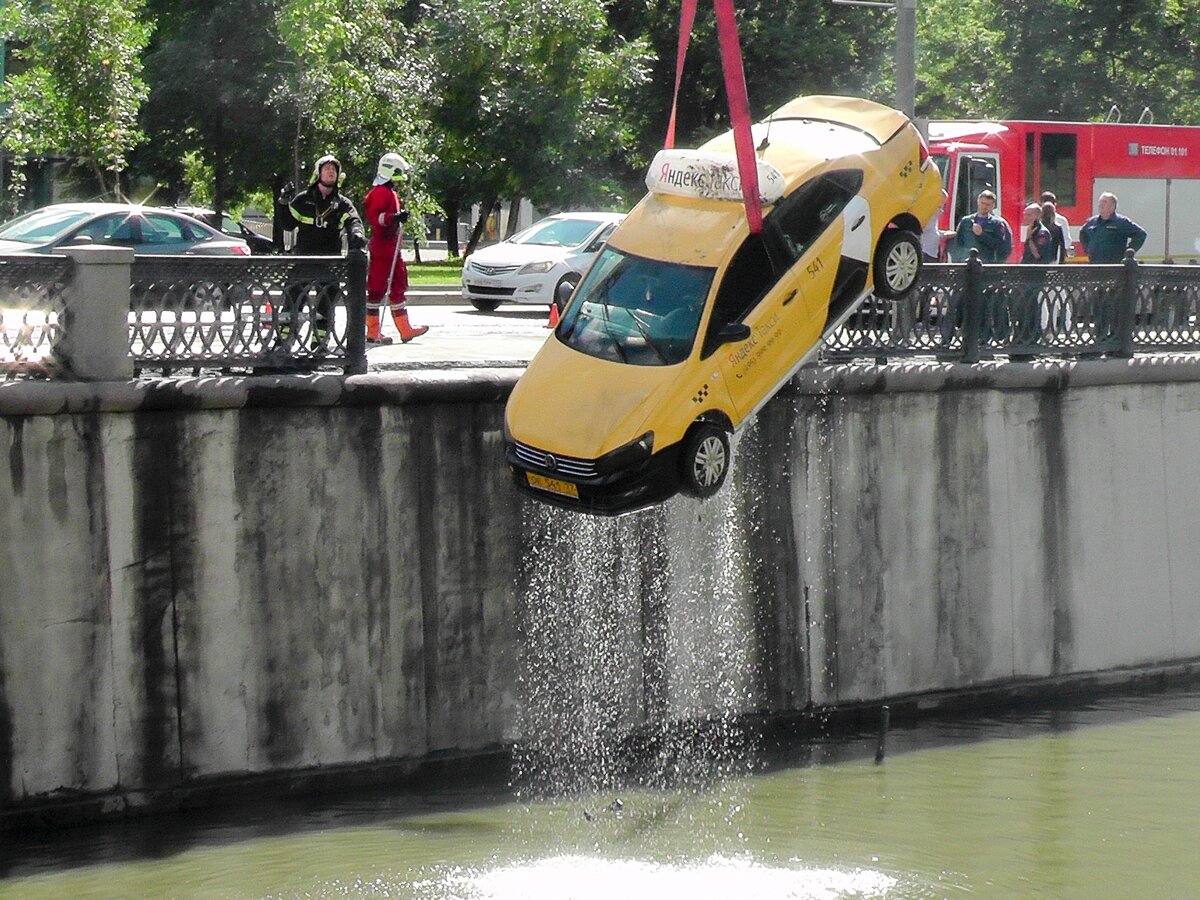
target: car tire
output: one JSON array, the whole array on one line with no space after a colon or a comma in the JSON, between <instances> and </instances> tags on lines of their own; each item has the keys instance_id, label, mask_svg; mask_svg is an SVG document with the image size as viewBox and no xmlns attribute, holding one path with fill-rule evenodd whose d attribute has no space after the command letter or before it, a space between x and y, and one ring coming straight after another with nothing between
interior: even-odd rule
<instances>
[{"instance_id":1,"label":"car tire","mask_svg":"<svg viewBox=\"0 0 1200 900\"><path fill-rule=\"evenodd\" d=\"M477 311L484 312L493 312L500 306L501 301L497 299L479 299L471 298L470 303Z\"/></svg>"},{"instance_id":2,"label":"car tire","mask_svg":"<svg viewBox=\"0 0 1200 900\"><path fill-rule=\"evenodd\" d=\"M915 235L898 228L889 228L882 234L874 255L874 294L882 299L895 300L907 294L915 286L921 267L921 251L919 241Z\"/></svg>"},{"instance_id":3,"label":"car tire","mask_svg":"<svg viewBox=\"0 0 1200 900\"><path fill-rule=\"evenodd\" d=\"M681 489L684 494L697 498L707 498L715 494L723 484L729 469L730 455L728 436L724 430L708 422L701 422L694 425L685 436L680 460Z\"/></svg>"},{"instance_id":4,"label":"car tire","mask_svg":"<svg viewBox=\"0 0 1200 900\"><path fill-rule=\"evenodd\" d=\"M556 285L555 289L552 296L552 303L559 305L559 310L560 316L565 310L565 304L558 304L559 289L564 285L570 285L572 295L582 278L579 274L572 272L563 276Z\"/></svg>"}]
</instances>

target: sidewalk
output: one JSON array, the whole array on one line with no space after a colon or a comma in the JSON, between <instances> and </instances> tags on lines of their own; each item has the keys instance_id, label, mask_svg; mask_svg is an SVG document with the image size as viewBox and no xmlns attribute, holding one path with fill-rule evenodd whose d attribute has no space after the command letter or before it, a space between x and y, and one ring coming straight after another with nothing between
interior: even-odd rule
<instances>
[{"instance_id":1,"label":"sidewalk","mask_svg":"<svg viewBox=\"0 0 1200 900\"><path fill-rule=\"evenodd\" d=\"M441 369L463 367L525 367L551 333L545 326L548 319L548 310L540 306L509 304L491 313L481 313L457 297L457 302L437 299L422 303L409 291L410 321L415 326L429 326L431 331L403 345L390 319L383 323L382 333L396 342L387 346L368 347L368 366L371 371L398 369ZM435 298L443 295L432 293Z\"/></svg>"}]
</instances>

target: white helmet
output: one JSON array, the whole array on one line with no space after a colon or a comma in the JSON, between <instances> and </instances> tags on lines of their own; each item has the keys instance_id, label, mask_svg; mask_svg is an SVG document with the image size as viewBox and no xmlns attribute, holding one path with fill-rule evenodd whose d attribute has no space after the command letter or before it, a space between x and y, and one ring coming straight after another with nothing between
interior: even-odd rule
<instances>
[{"instance_id":1,"label":"white helmet","mask_svg":"<svg viewBox=\"0 0 1200 900\"><path fill-rule=\"evenodd\" d=\"M374 182L376 185L383 184L395 178L399 178L412 169L410 165L400 154L389 152L381 157L378 164L377 174Z\"/></svg>"}]
</instances>

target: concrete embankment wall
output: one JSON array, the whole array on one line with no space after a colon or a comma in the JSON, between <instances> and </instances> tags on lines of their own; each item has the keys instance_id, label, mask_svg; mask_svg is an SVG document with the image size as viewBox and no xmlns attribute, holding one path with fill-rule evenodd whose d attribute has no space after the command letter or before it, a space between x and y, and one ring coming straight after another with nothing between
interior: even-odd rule
<instances>
[{"instance_id":1,"label":"concrete embankment wall","mask_svg":"<svg viewBox=\"0 0 1200 900\"><path fill-rule=\"evenodd\" d=\"M626 716L631 720L732 711L783 712L1200 659L1200 362L1187 358L1052 365L843 367L808 371L769 405L738 442L732 483L707 504L684 499L632 516L600 523L534 505L514 492L502 459L502 408L516 370L179 381L121 385L0 385L0 434L8 469L0 478L0 812L94 800L96 811L155 801L173 793L268 774L408 763L495 748L522 737L521 647L541 604L553 603L555 561L577 582L600 546L610 548L596 576L632 593ZM738 607L744 643L705 654L705 615L724 615L721 605ZM694 668L733 665L737 690L708 698L695 686L721 680ZM700 636L687 646L667 639L681 629ZM704 594L707 604L674 602L684 592Z\"/></svg>"}]
</instances>

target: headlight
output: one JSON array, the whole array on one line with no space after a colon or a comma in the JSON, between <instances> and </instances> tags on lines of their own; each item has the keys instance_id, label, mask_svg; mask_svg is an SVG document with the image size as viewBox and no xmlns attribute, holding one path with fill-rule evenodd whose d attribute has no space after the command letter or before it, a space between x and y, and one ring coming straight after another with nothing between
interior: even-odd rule
<instances>
[{"instance_id":1,"label":"headlight","mask_svg":"<svg viewBox=\"0 0 1200 900\"><path fill-rule=\"evenodd\" d=\"M520 269L519 274L525 275L532 274L541 274L549 271L555 265L555 261L540 261L538 262L530 263L524 266Z\"/></svg>"},{"instance_id":2,"label":"headlight","mask_svg":"<svg viewBox=\"0 0 1200 900\"><path fill-rule=\"evenodd\" d=\"M648 432L637 439L600 457L596 461L596 469L599 474L608 474L630 468L647 459L653 454L654 432Z\"/></svg>"}]
</instances>

